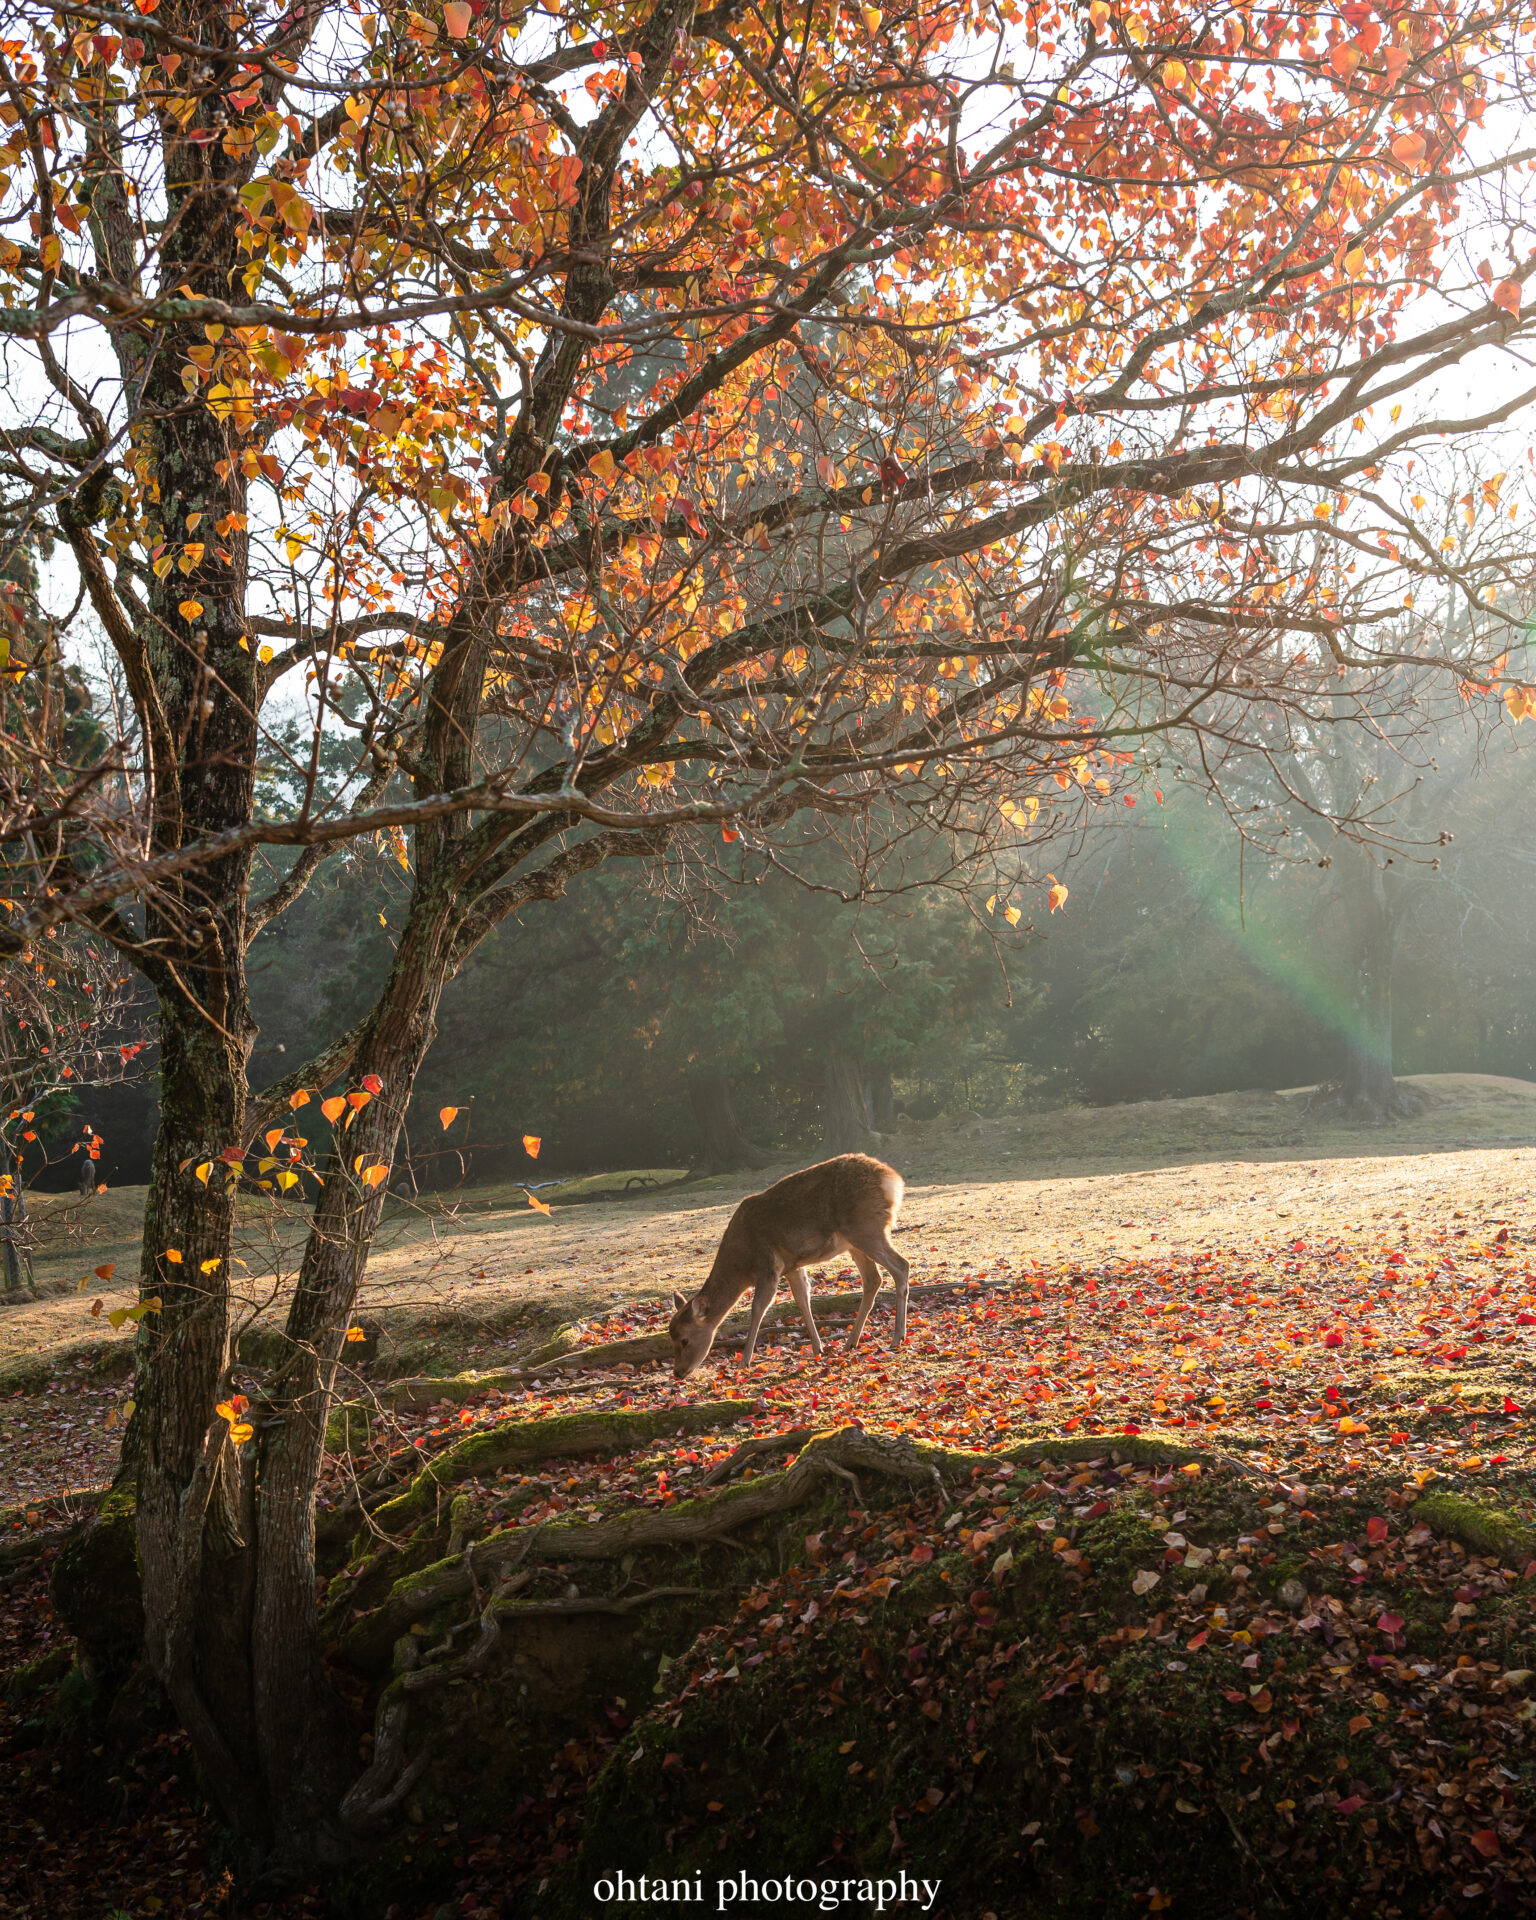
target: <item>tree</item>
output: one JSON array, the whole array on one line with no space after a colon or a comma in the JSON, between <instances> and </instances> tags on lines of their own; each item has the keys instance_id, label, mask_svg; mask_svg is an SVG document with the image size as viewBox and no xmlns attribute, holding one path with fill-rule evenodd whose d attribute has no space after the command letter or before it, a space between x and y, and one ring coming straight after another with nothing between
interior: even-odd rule
<instances>
[{"instance_id":1,"label":"tree","mask_svg":"<svg viewBox=\"0 0 1536 1920\"><path fill-rule=\"evenodd\" d=\"M170 0L139 14L17 0L8 45L7 335L29 363L0 452L8 529L46 524L65 544L133 702L88 778L22 737L4 818L31 871L1 949L16 954L70 918L131 955L158 995L163 1099L145 1226L137 1404L128 1437L150 1660L191 1737L209 1791L252 1859L334 1861L404 1790L380 1762L337 1810L356 1761L325 1684L314 1604L312 1511L330 1386L410 1094L448 979L500 920L602 862L727 833L793 867L797 818L820 816L863 872L890 841L947 834L960 862L1134 792L1139 745L1171 725L1240 740L1261 712L1319 713L1368 699L1394 652L1376 639L1409 571L1422 591L1478 596L1498 580L1422 544L1397 484L1422 437L1477 432L1527 399L1415 426L1373 418L1445 367L1520 339L1527 264L1503 252L1526 186L1521 152L1474 160L1466 145L1486 113L1522 108L1526 22L1518 8L1392 16L1145 9L871 9L573 5L535 17L492 0L361 16L301 0L281 14ZM398 832L410 899L381 991L346 1037L253 1102L247 947L303 889L331 846ZM348 1079L277 1371L247 1437L227 1415L234 1172L295 1096ZM312 738L280 814L256 805L262 767L294 753L262 707L302 678ZM256 847L302 850L265 899L250 897ZM1455 262L1486 223L1490 284ZM351 737L347 776L321 778L322 743ZM1478 673L1492 612L1449 667ZM637 359L660 370L629 400L610 398ZM1430 285L1438 304L1415 334L1411 302ZM1354 642L1337 620L1350 565Z\"/></svg>"}]
</instances>

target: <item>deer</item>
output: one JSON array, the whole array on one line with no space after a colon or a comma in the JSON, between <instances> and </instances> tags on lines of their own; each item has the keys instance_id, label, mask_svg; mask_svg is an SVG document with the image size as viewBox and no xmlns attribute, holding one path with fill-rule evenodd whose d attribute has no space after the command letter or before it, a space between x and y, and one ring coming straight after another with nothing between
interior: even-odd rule
<instances>
[{"instance_id":1,"label":"deer","mask_svg":"<svg viewBox=\"0 0 1536 1920\"><path fill-rule=\"evenodd\" d=\"M681 1381L694 1373L709 1355L720 1323L747 1290L753 1295L743 1364L751 1363L761 1323L781 1279L786 1280L817 1357L825 1350L812 1312L806 1266L847 1251L863 1279L862 1297L843 1351L854 1351L881 1284L881 1266L889 1272L895 1288L894 1349L905 1341L910 1266L888 1238L903 1199L904 1180L893 1168L870 1156L856 1153L837 1156L790 1175L740 1201L726 1227L707 1280L691 1299L679 1292L672 1297L676 1311L667 1329L674 1348L674 1376Z\"/></svg>"}]
</instances>

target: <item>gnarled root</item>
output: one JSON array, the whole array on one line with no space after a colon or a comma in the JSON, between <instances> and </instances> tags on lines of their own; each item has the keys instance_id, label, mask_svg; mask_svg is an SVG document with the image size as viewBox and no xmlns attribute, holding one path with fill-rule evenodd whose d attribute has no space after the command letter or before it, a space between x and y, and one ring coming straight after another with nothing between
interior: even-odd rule
<instances>
[{"instance_id":1,"label":"gnarled root","mask_svg":"<svg viewBox=\"0 0 1536 1920\"><path fill-rule=\"evenodd\" d=\"M503 1623L509 1619L600 1614L624 1615L663 1598L693 1597L706 1590L690 1587L660 1586L622 1599L580 1595L556 1601L520 1601L510 1596L532 1577L526 1573L504 1583L481 1612L475 1645L456 1658L422 1660L413 1637L404 1634L396 1648L397 1673L381 1697L376 1714L373 1754L368 1768L343 1798L339 1812L342 1823L350 1832L362 1833L394 1811L427 1762L425 1751L406 1765L404 1747L413 1697L483 1670L500 1639Z\"/></svg>"}]
</instances>

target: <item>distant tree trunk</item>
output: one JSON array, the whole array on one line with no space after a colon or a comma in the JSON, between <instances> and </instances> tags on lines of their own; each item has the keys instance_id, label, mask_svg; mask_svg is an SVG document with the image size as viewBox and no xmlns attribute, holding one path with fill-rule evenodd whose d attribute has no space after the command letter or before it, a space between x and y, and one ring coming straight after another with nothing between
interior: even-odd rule
<instances>
[{"instance_id":1,"label":"distant tree trunk","mask_svg":"<svg viewBox=\"0 0 1536 1920\"><path fill-rule=\"evenodd\" d=\"M1399 1086L1393 1075L1393 974L1400 915L1389 889L1387 871L1356 849L1343 860L1338 878L1351 939L1345 1000L1348 1023L1343 1035L1339 1080L1320 1090L1311 1111L1361 1124L1380 1126L1421 1112L1423 1099L1410 1089Z\"/></svg>"},{"instance_id":2,"label":"distant tree trunk","mask_svg":"<svg viewBox=\"0 0 1536 1920\"><path fill-rule=\"evenodd\" d=\"M763 1168L769 1164L771 1156L748 1139L741 1130L735 1114L729 1080L724 1073L716 1070L704 1070L690 1076L688 1088L690 1102L698 1129L700 1142L697 1164L705 1172L714 1173Z\"/></svg>"},{"instance_id":3,"label":"distant tree trunk","mask_svg":"<svg viewBox=\"0 0 1536 1920\"><path fill-rule=\"evenodd\" d=\"M868 1097L872 1122L878 1132L884 1133L892 1130L896 1122L895 1098L892 1073L888 1065L874 1068L869 1077Z\"/></svg>"},{"instance_id":4,"label":"distant tree trunk","mask_svg":"<svg viewBox=\"0 0 1536 1920\"><path fill-rule=\"evenodd\" d=\"M874 1150L878 1143L865 1084L858 1062L845 1053L833 1049L827 1056L825 1073L824 1130L823 1151L828 1155Z\"/></svg>"}]
</instances>

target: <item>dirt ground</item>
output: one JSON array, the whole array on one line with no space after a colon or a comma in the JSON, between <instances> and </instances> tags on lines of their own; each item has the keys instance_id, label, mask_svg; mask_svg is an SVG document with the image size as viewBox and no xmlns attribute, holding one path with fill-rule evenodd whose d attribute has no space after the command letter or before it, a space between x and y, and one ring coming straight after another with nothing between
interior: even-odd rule
<instances>
[{"instance_id":1,"label":"dirt ground","mask_svg":"<svg viewBox=\"0 0 1536 1920\"><path fill-rule=\"evenodd\" d=\"M1164 1263L1214 1247L1251 1258L1298 1242L1379 1243L1399 1220L1421 1232L1527 1224L1536 1177L1536 1084L1490 1076L1438 1075L1413 1081L1429 1104L1415 1121L1376 1131L1316 1127L1306 1116L1306 1094L1249 1093L986 1121L973 1116L907 1128L888 1139L887 1154L909 1181L898 1240L912 1260L914 1282L1036 1263L1044 1270L1107 1261ZM546 1191L552 1215L532 1213L518 1188L482 1188L420 1204L392 1201L358 1312L381 1325L381 1360L395 1372L503 1364L533 1323L601 1321L616 1330L654 1326L670 1291L700 1284L732 1206L769 1176L692 1182L677 1192L592 1204L563 1203L613 1175ZM130 1338L106 1319L135 1295L141 1189L124 1188L86 1204L39 1196L38 1298L0 1307L0 1506L33 1504L66 1488L103 1484L115 1461L115 1435L103 1424L124 1393L120 1377ZM253 1204L243 1227L247 1314L257 1322L278 1316L301 1238L298 1210Z\"/></svg>"}]
</instances>

